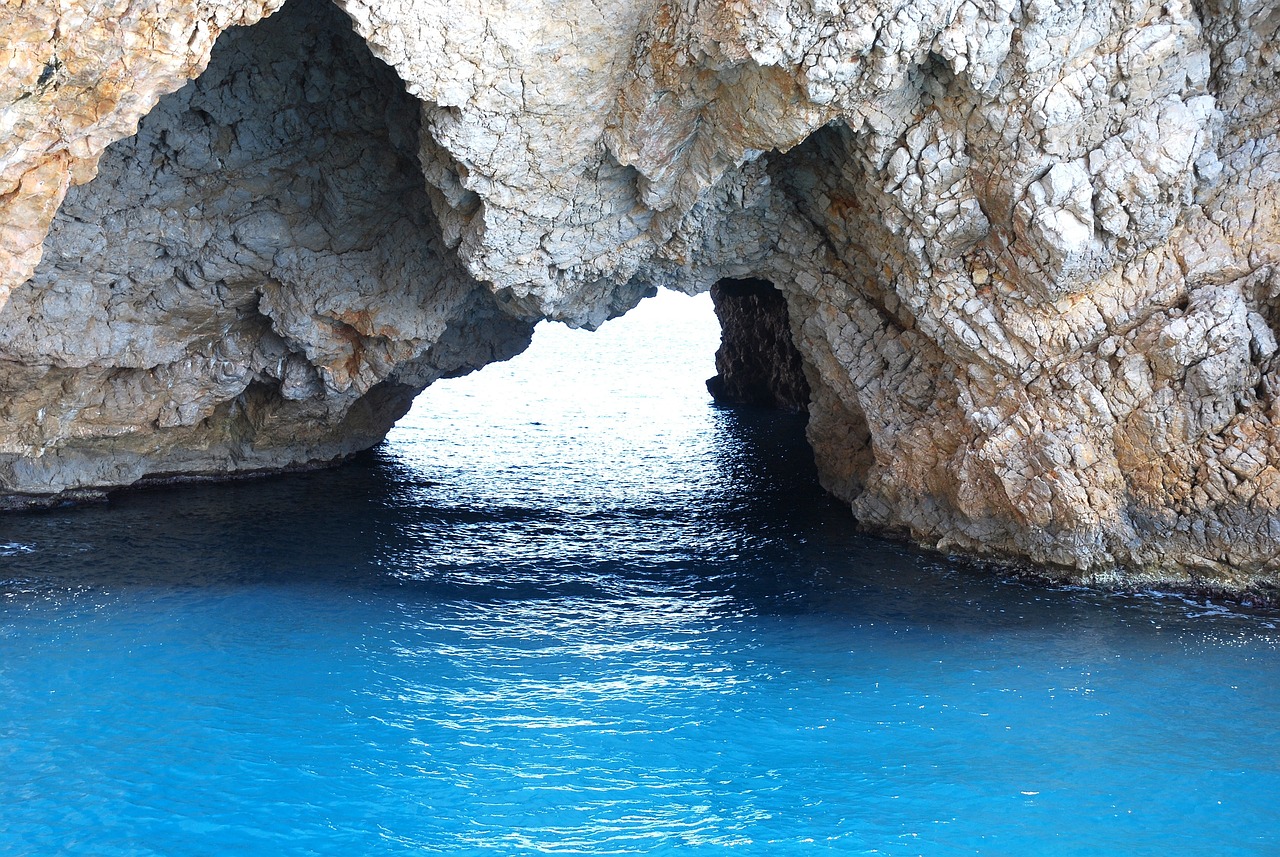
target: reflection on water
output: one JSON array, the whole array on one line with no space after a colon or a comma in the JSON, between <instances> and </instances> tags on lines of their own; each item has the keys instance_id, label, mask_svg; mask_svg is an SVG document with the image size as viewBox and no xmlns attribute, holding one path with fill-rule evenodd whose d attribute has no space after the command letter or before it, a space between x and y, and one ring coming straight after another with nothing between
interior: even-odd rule
<instances>
[{"instance_id":1,"label":"reflection on water","mask_svg":"<svg viewBox=\"0 0 1280 857\"><path fill-rule=\"evenodd\" d=\"M109 506L0 518L0 851L6 854L459 853L641 853L738 847L742 853L1278 854L1280 760L1277 614L1152 595L1126 596L1026 586L856 534L846 510L819 492L795 417L714 408L703 391L717 334L707 305L668 295L594 334L549 327L518 360L429 390L385 444L347 468L270 480L126 494Z\"/></svg>"}]
</instances>

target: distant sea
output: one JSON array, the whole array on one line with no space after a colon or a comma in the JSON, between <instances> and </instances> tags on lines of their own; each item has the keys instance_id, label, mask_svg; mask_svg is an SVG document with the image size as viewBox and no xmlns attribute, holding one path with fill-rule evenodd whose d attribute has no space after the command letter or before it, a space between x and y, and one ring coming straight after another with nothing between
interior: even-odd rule
<instances>
[{"instance_id":1,"label":"distant sea","mask_svg":"<svg viewBox=\"0 0 1280 857\"><path fill-rule=\"evenodd\" d=\"M1280 855L1280 614L1155 593L1132 595L1033 586L857 533L848 510L819 490L799 417L712 405L705 389L719 332L707 298L663 294L593 334L544 323L524 356L430 388L382 446L339 469L246 482L121 493L108 505L0 517L0 855L479 854Z\"/></svg>"}]
</instances>

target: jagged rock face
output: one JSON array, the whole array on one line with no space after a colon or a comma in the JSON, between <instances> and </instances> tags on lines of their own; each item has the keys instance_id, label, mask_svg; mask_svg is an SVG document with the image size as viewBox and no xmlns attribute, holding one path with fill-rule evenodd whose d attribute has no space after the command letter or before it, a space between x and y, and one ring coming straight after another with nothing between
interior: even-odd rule
<instances>
[{"instance_id":1,"label":"jagged rock face","mask_svg":"<svg viewBox=\"0 0 1280 857\"><path fill-rule=\"evenodd\" d=\"M93 179L98 157L109 144L135 132L139 118L152 109L160 96L177 88L203 70L216 37L230 26L251 24L278 8L283 0L205 0L177 5L155 0L124 3L6 3L0 51L0 137L0 304L12 288L27 280L39 261L41 246L54 215L69 187Z\"/></svg>"},{"instance_id":2,"label":"jagged rock face","mask_svg":"<svg viewBox=\"0 0 1280 857\"><path fill-rule=\"evenodd\" d=\"M715 284L710 291L714 309L722 330L722 343L716 354L717 375L707 381L708 390L716 401L725 404L749 404L796 412L808 411L810 392L804 373L803 359L794 344L786 299L770 282L753 279L726 279Z\"/></svg>"},{"instance_id":3,"label":"jagged rock face","mask_svg":"<svg viewBox=\"0 0 1280 857\"><path fill-rule=\"evenodd\" d=\"M161 101L134 136L107 150L95 181L71 190L48 235L40 267L0 311L0 388L9 392L0 406L0 474L13 506L149 478L272 469L329 461L375 444L429 381L509 356L526 347L533 323L512 318L441 247L416 159L418 110L391 71L371 56L333 5L302 0L256 28L225 33L202 77Z\"/></svg>"},{"instance_id":4,"label":"jagged rock face","mask_svg":"<svg viewBox=\"0 0 1280 857\"><path fill-rule=\"evenodd\" d=\"M226 396L278 391L278 429L243 448L283 448L286 423L305 435L316 424L336 450L348 406L379 390L400 402L433 376L510 352L531 320L544 316L591 326L632 306L653 284L697 292L724 278L764 278L782 290L811 391L809 434L826 483L870 526L905 531L929 545L1055 564L1077 578L1251 586L1280 581L1280 447L1275 366L1280 230L1280 11L1251 0L1054 0L719 0L691 5L635 0L607 4L340 0L369 50L394 68L412 104L389 75L365 80L391 103L385 130L369 134L367 182L321 181L332 198L396 200L397 213L381 221L357 201L354 245L325 227L309 232L315 190L290 186L305 157L256 172L226 162L218 135L235 121L198 103L165 139L154 134L67 204L30 279L31 241L65 185L88 178L99 142L124 133L158 88L199 69L206 43L146 16L84 18L76 32L114 35L100 63L108 99L90 110L92 72L76 71L76 89L31 64L22 100L0 94L0 218L8 286L24 282L23 310L6 309L4 349L15 367L5 432L12 474L33 468L56 487L62 449L100 450L166 436L145 467L186 471L218 427L242 419ZM134 362L115 332L40 347L23 331L97 317L75 284L128 281L127 313L144 308L166 351ZM83 369L62 396L147 401L149 409L94 423L93 408L64 408L57 430L40 427L32 366ZM304 123L288 135L232 135L251 162L268 151L304 149L313 131ZM113 368L180 367L145 394L120 394ZM219 344L236 367L225 381L179 361ZM147 51L167 58L157 84L116 72ZM14 44L33 46L49 15L25 6ZM223 4L208 31L270 10L253 4ZM374 177L402 189L415 171L426 181L420 194L368 190ZM184 128L205 124L208 156L190 155ZM110 229L127 246L104 253L85 234ZM219 110L256 98L251 85L227 89ZM203 6L174 11L174 22L210 16ZM183 292L176 270L205 284ZM421 112L416 136L403 113Z\"/></svg>"}]
</instances>

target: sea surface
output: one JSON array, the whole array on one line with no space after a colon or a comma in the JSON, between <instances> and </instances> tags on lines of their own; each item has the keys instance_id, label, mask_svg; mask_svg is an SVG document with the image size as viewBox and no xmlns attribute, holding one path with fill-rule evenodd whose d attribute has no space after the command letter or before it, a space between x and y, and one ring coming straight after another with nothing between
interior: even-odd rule
<instances>
[{"instance_id":1,"label":"sea surface","mask_svg":"<svg viewBox=\"0 0 1280 857\"><path fill-rule=\"evenodd\" d=\"M665 294L593 333L544 324L526 355L429 389L384 444L345 468L257 481L122 493L111 504L0 518L0 855L483 854L1280 855L1280 613L1152 593L1123 595L1035 586L857 533L847 511L818 489L799 417L713 406L705 390L719 333L707 299Z\"/></svg>"}]
</instances>

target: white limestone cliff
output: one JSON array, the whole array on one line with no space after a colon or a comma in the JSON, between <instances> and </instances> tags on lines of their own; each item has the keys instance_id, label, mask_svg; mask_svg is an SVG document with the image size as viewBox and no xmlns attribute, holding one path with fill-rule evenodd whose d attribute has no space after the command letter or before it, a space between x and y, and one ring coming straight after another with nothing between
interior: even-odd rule
<instances>
[{"instance_id":1,"label":"white limestone cliff","mask_svg":"<svg viewBox=\"0 0 1280 857\"><path fill-rule=\"evenodd\" d=\"M809 434L826 484L865 523L944 549L1034 561L1080 581L1173 583L1235 589L1280 586L1280 386L1274 365L1280 298L1280 10L1250 0L912 0L715 0L701 3L340 0L345 19L323 0L292 0L279 15L240 31L279 4L22 5L0 44L0 291L12 292L0 316L0 486L23 502L132 483L142 477L212 475L330 460L374 442L425 383L515 353L542 316L592 326L631 307L654 285L699 292L725 277L769 280L783 292L811 391Z\"/></svg>"}]
</instances>

